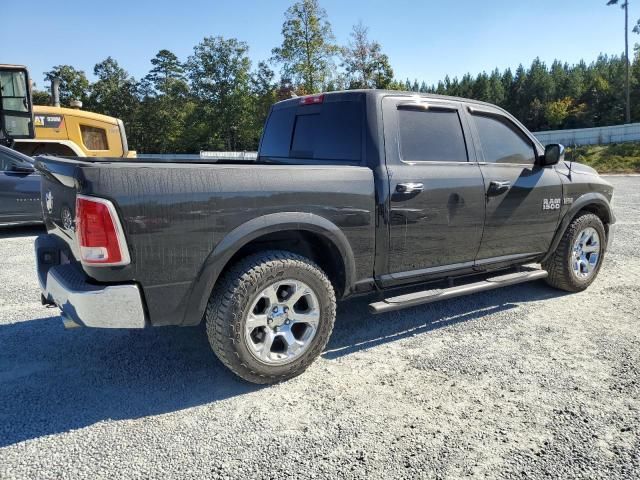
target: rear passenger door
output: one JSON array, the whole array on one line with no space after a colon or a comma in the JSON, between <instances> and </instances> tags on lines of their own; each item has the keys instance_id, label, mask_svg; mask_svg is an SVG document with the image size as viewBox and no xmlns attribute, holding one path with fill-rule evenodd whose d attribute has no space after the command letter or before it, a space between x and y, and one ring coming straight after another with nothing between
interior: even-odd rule
<instances>
[{"instance_id":1,"label":"rear passenger door","mask_svg":"<svg viewBox=\"0 0 640 480\"><path fill-rule=\"evenodd\" d=\"M549 248L559 220L562 191L560 179L553 166L539 167L537 147L530 135L500 110L486 106L478 107L474 106L467 109L479 154L479 164L484 177L486 196L486 217L483 236L477 259L478 265L512 261L537 256Z\"/></svg>"},{"instance_id":2,"label":"rear passenger door","mask_svg":"<svg viewBox=\"0 0 640 480\"><path fill-rule=\"evenodd\" d=\"M403 97L386 97L383 101L384 134L387 167L389 175L390 199L388 274L382 278L383 283L399 283L421 279L451 271L472 268L480 244L485 213L484 184L478 164L470 156L472 146L469 132L459 102Z\"/></svg>"}]
</instances>

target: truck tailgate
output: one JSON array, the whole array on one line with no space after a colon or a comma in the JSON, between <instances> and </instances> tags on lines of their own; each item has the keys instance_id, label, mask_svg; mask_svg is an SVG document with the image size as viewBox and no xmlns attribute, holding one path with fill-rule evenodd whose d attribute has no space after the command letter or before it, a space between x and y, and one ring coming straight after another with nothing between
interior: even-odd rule
<instances>
[{"instance_id":1,"label":"truck tailgate","mask_svg":"<svg viewBox=\"0 0 640 480\"><path fill-rule=\"evenodd\" d=\"M78 258L75 227L75 212L76 196L79 190L79 170L78 165L83 162L51 157L37 157L35 164L36 169L40 172L42 178L41 183L41 201L44 221L48 232L60 238L68 247L73 254L74 258Z\"/></svg>"},{"instance_id":2,"label":"truck tailgate","mask_svg":"<svg viewBox=\"0 0 640 480\"><path fill-rule=\"evenodd\" d=\"M66 325L81 325L100 328L143 328L147 323L144 302L140 288L134 281L120 282L113 284L101 284L91 275L91 268L79 263L80 251L77 235L76 200L83 184L81 168L82 162L48 157L39 157L35 164L41 175L41 200L44 219L48 234L39 236L35 243L38 279L41 287L43 303L54 304L60 308Z\"/></svg>"}]
</instances>

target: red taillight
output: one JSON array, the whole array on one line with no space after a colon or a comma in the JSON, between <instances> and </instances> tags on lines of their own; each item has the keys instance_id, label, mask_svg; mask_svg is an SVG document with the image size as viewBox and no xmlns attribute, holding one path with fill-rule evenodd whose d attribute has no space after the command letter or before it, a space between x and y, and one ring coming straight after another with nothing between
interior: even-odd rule
<instances>
[{"instance_id":1,"label":"red taillight","mask_svg":"<svg viewBox=\"0 0 640 480\"><path fill-rule=\"evenodd\" d=\"M322 104L324 100L324 94L320 94L322 95L306 96L302 97L299 104L306 105Z\"/></svg>"},{"instance_id":2,"label":"red taillight","mask_svg":"<svg viewBox=\"0 0 640 480\"><path fill-rule=\"evenodd\" d=\"M76 201L76 232L82 262L86 264L109 266L130 264L130 260L126 243L121 225L114 207L110 201L99 198L78 195Z\"/></svg>"}]
</instances>

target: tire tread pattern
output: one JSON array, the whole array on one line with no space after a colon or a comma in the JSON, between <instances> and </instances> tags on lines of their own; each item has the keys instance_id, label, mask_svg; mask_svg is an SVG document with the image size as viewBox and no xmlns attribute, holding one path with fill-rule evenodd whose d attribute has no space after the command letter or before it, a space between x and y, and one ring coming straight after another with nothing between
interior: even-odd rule
<instances>
[{"instance_id":1,"label":"tire tread pattern","mask_svg":"<svg viewBox=\"0 0 640 480\"><path fill-rule=\"evenodd\" d=\"M583 213L574 218L565 231L554 253L541 265L549 274L546 280L548 284L556 288L570 292L577 292L585 290L595 279L604 259L606 237L604 227L601 220L597 215L590 213ZM573 244L578 233L588 227L592 227L596 229L601 239L601 250L596 272L586 281L578 281L572 272L571 259Z\"/></svg>"},{"instance_id":2,"label":"tire tread pattern","mask_svg":"<svg viewBox=\"0 0 640 480\"><path fill-rule=\"evenodd\" d=\"M208 339L215 354L224 365L237 375L250 382L261 384L277 383L299 375L318 357L326 345L332 331L336 313L336 303L334 289L326 274L314 263L306 257L286 251L271 250L250 255L232 266L217 283L208 302L205 315ZM237 343L242 341L243 334L237 326L241 324L241 317L248 289L270 274L292 268L305 270L313 275L324 284L329 302L323 302L324 292L315 292L321 304L328 304L328 311L321 314L330 321L320 322L313 346L297 360L287 365L286 369L275 374L267 374L251 367L238 352Z\"/></svg>"}]
</instances>

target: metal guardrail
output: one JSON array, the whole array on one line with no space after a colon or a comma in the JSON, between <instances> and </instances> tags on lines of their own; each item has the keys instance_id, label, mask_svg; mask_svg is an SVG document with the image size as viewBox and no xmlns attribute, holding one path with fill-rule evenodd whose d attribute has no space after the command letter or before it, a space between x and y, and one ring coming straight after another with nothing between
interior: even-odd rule
<instances>
[{"instance_id":1,"label":"metal guardrail","mask_svg":"<svg viewBox=\"0 0 640 480\"><path fill-rule=\"evenodd\" d=\"M257 152L224 152L202 151L198 154L138 154L137 157L143 159L151 159L185 161L205 160L216 161L222 160L229 161L255 161L257 158Z\"/></svg>"},{"instance_id":2,"label":"metal guardrail","mask_svg":"<svg viewBox=\"0 0 640 480\"><path fill-rule=\"evenodd\" d=\"M534 134L542 144L560 143L566 146L597 145L605 145L607 144L640 141L640 122L630 124L602 127L535 132Z\"/></svg>"},{"instance_id":3,"label":"metal guardrail","mask_svg":"<svg viewBox=\"0 0 640 480\"><path fill-rule=\"evenodd\" d=\"M182 160L186 161L193 160L200 160L200 154L142 154L138 153L136 158L145 159L149 159L172 160Z\"/></svg>"},{"instance_id":4,"label":"metal guardrail","mask_svg":"<svg viewBox=\"0 0 640 480\"><path fill-rule=\"evenodd\" d=\"M238 160L249 160L253 161L257 160L258 152L249 152L245 151L239 152L222 152L204 151L200 151L200 158L207 159Z\"/></svg>"}]
</instances>

